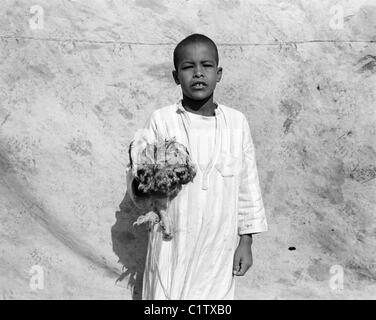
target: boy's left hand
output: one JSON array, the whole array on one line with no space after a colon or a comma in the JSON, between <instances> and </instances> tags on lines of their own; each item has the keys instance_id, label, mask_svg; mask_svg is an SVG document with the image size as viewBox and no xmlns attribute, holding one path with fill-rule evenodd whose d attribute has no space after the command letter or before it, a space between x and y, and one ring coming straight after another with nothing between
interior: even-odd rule
<instances>
[{"instance_id":1,"label":"boy's left hand","mask_svg":"<svg viewBox=\"0 0 376 320\"><path fill-rule=\"evenodd\" d=\"M243 276L252 265L253 264L252 249L252 236L251 234L243 235L240 238L239 244L236 250L234 255L233 270L233 275L239 276Z\"/></svg>"}]
</instances>

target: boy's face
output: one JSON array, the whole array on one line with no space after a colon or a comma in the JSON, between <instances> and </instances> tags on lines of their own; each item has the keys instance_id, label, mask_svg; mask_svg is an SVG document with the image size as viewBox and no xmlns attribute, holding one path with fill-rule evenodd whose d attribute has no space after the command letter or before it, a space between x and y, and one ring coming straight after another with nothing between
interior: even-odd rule
<instances>
[{"instance_id":1,"label":"boy's face","mask_svg":"<svg viewBox=\"0 0 376 320\"><path fill-rule=\"evenodd\" d=\"M216 61L214 48L208 44L202 43L188 44L180 51L177 68L177 70L173 71L173 76L176 84L180 84L184 95L194 100L202 100L210 96L215 91L216 83L220 81L222 73L222 68L218 67Z\"/></svg>"}]
</instances>

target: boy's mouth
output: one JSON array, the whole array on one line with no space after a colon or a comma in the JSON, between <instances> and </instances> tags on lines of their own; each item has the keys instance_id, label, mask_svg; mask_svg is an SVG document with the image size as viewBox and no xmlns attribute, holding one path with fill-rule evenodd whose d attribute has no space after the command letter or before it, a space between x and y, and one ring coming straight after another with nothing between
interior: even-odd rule
<instances>
[{"instance_id":1,"label":"boy's mouth","mask_svg":"<svg viewBox=\"0 0 376 320\"><path fill-rule=\"evenodd\" d=\"M207 86L208 85L204 82L202 81L199 81L195 82L190 86L196 89L201 89Z\"/></svg>"}]
</instances>

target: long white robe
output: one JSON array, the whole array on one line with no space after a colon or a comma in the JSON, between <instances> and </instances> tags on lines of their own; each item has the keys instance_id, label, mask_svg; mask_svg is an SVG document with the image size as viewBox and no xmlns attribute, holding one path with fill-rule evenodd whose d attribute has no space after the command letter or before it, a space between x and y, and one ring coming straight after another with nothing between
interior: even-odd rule
<instances>
[{"instance_id":1,"label":"long white robe","mask_svg":"<svg viewBox=\"0 0 376 320\"><path fill-rule=\"evenodd\" d=\"M151 114L144 128L152 139L174 137L188 148L193 161L198 169L194 181L184 186L177 196L172 200L166 212L172 220L174 235L173 239L169 241L164 240L158 223L150 229L143 285L143 299L183 299L187 300L234 299L235 280L232 274L234 253L238 243L238 235L267 231L267 224L257 170L254 145L247 119L241 112L229 107L219 104L215 111L215 117L208 119L208 132L202 132L202 142L197 137L198 129L203 127L198 115L188 114L180 101L175 104L158 109ZM134 177L130 169L127 170L127 185L132 198L137 206L142 200L134 195L131 185ZM202 145L206 143L212 152L203 153Z\"/></svg>"}]
</instances>

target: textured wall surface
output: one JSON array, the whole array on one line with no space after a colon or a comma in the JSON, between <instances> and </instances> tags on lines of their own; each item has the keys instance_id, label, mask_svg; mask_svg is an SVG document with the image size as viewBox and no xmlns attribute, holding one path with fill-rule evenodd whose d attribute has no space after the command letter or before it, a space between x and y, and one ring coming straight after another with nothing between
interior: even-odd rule
<instances>
[{"instance_id":1,"label":"textured wall surface","mask_svg":"<svg viewBox=\"0 0 376 320\"><path fill-rule=\"evenodd\" d=\"M240 299L339 299L376 298L376 264L375 185L376 165L376 1L313 1L309 0L263 1L228 0L196 1L170 0L98 1L31 1L1 1L0 8L0 287L2 299L126 299L139 298L142 267L145 257L146 233L141 229L133 229L130 222L138 213L129 201L125 183L125 168L128 161L127 147L135 131L154 109L176 102L181 93L172 78L172 51L177 41L194 32L204 33L217 42L224 74L216 92L216 101L243 111L249 120L255 145L260 178L270 231L254 237L254 265L245 277L238 279L236 295ZM42 266L44 271L44 289L34 290L30 287L30 268L34 265ZM332 290L330 278L338 274L335 264L344 270L343 290ZM343 8L343 26L338 18Z\"/></svg>"}]
</instances>

